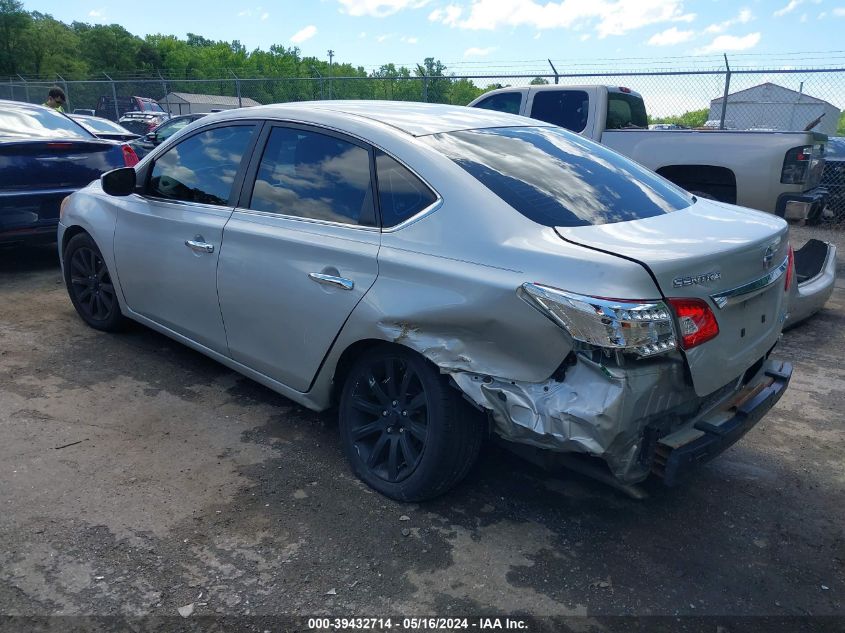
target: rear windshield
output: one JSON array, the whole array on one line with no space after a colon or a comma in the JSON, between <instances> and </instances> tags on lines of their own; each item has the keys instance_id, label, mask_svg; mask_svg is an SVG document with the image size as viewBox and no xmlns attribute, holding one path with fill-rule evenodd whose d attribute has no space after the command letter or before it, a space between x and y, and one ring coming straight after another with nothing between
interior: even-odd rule
<instances>
[{"instance_id":1,"label":"rear windshield","mask_svg":"<svg viewBox=\"0 0 845 633\"><path fill-rule=\"evenodd\" d=\"M640 96L628 93L618 92L610 90L608 94L606 129L647 128L648 122L644 102Z\"/></svg>"},{"instance_id":2,"label":"rear windshield","mask_svg":"<svg viewBox=\"0 0 845 633\"><path fill-rule=\"evenodd\" d=\"M125 134L129 132L120 125L109 120L95 117L75 119L79 123L91 131L102 133L114 133Z\"/></svg>"},{"instance_id":3,"label":"rear windshield","mask_svg":"<svg viewBox=\"0 0 845 633\"><path fill-rule=\"evenodd\" d=\"M591 141L558 127L516 127L463 131L420 137L426 142L450 158L524 216L542 225L567 227L604 224L641 219L675 211L690 206L694 200L686 192L628 159Z\"/></svg>"},{"instance_id":4,"label":"rear windshield","mask_svg":"<svg viewBox=\"0 0 845 633\"><path fill-rule=\"evenodd\" d=\"M88 139L92 138L91 134L78 124L66 116L51 110L31 107L4 107L0 111L0 137L13 138L48 138L52 139L61 138Z\"/></svg>"}]
</instances>

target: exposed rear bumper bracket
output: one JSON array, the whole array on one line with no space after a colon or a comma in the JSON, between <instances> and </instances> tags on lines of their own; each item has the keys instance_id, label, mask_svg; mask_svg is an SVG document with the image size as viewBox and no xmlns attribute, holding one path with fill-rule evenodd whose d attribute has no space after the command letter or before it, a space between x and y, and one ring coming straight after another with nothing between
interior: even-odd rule
<instances>
[{"instance_id":1,"label":"exposed rear bumper bracket","mask_svg":"<svg viewBox=\"0 0 845 633\"><path fill-rule=\"evenodd\" d=\"M673 486L686 476L694 467L717 456L737 441L747 432L770 410L783 394L790 381L793 369L790 362L768 361L764 373L764 378L751 388L743 391L733 403L733 416L715 423L705 420L700 420L693 425L693 429L700 433L686 434L691 438L686 443L671 442L671 435L659 440L655 452L653 472L663 479L666 486Z\"/></svg>"}]
</instances>

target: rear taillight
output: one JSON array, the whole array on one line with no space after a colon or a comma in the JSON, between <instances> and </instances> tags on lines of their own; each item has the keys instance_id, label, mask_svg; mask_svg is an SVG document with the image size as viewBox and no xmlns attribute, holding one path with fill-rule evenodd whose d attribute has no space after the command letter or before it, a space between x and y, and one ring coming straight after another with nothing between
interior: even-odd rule
<instances>
[{"instance_id":1,"label":"rear taillight","mask_svg":"<svg viewBox=\"0 0 845 633\"><path fill-rule=\"evenodd\" d=\"M642 357L651 356L673 350L676 346L672 315L666 304L659 300L628 300L612 299L582 295L535 283L525 283L516 291L521 298L570 334L573 339L598 347L632 353Z\"/></svg>"},{"instance_id":2,"label":"rear taillight","mask_svg":"<svg viewBox=\"0 0 845 633\"><path fill-rule=\"evenodd\" d=\"M791 286L794 273L794 252L791 244L788 249L788 256L787 269L785 275L785 283L784 287L785 291L789 291Z\"/></svg>"},{"instance_id":3,"label":"rear taillight","mask_svg":"<svg viewBox=\"0 0 845 633\"><path fill-rule=\"evenodd\" d=\"M124 162L126 167L133 167L139 162L139 158L132 148L132 147L127 144L123 144L121 148L123 153Z\"/></svg>"},{"instance_id":4,"label":"rear taillight","mask_svg":"<svg viewBox=\"0 0 845 633\"><path fill-rule=\"evenodd\" d=\"M800 146L788 150L785 156L782 169L781 179L781 183L786 184L804 184L807 179L813 152L813 146Z\"/></svg>"},{"instance_id":5,"label":"rear taillight","mask_svg":"<svg viewBox=\"0 0 845 633\"><path fill-rule=\"evenodd\" d=\"M703 299L671 298L667 300L674 310L678 321L680 331L679 336L682 348L686 350L690 349L712 339L719 334L719 328L714 314L709 306Z\"/></svg>"}]
</instances>

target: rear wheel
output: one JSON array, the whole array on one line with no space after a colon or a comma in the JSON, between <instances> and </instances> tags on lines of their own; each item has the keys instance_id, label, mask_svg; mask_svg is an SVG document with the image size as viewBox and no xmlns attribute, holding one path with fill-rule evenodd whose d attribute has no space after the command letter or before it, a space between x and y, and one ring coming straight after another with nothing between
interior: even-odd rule
<instances>
[{"instance_id":1,"label":"rear wheel","mask_svg":"<svg viewBox=\"0 0 845 633\"><path fill-rule=\"evenodd\" d=\"M384 495L402 501L421 501L445 493L465 477L477 459L484 434L484 418L471 408L433 365L414 352L399 346L383 345L365 352L352 367L345 380L340 403L339 424L344 451L355 473L368 485Z\"/></svg>"},{"instance_id":2,"label":"rear wheel","mask_svg":"<svg viewBox=\"0 0 845 633\"><path fill-rule=\"evenodd\" d=\"M81 318L91 327L105 331L117 331L124 325L125 319L121 313L110 273L99 249L93 239L86 233L80 233L71 238L65 249L63 257L63 267L66 286L73 305Z\"/></svg>"}]
</instances>

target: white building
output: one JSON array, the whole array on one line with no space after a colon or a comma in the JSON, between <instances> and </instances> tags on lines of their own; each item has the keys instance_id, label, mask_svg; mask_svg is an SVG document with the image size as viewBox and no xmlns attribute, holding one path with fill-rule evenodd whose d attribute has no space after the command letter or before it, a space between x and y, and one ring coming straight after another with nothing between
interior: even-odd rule
<instances>
[{"instance_id":1,"label":"white building","mask_svg":"<svg viewBox=\"0 0 845 633\"><path fill-rule=\"evenodd\" d=\"M821 122L812 130L830 135L835 135L840 114L840 110L828 102L806 94L767 82L729 95L725 118L730 121L739 129L767 129L791 131L802 130L815 119L824 113ZM711 101L708 119L718 121L721 117L723 98L719 97Z\"/></svg>"},{"instance_id":2,"label":"white building","mask_svg":"<svg viewBox=\"0 0 845 633\"><path fill-rule=\"evenodd\" d=\"M257 101L243 96L239 102L238 97L177 92L171 92L157 102L162 108L174 115L196 113L208 113L214 111L231 109L241 107L247 107L260 105Z\"/></svg>"}]
</instances>

